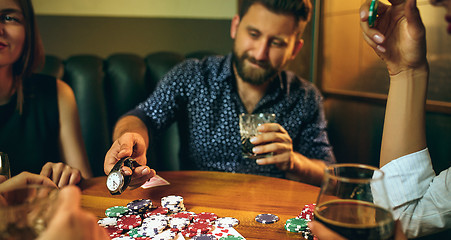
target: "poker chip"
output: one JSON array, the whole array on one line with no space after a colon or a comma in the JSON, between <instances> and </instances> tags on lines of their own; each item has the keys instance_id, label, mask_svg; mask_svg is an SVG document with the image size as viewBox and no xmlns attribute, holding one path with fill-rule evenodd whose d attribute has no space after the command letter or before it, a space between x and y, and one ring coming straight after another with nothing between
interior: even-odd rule
<instances>
[{"instance_id":1,"label":"poker chip","mask_svg":"<svg viewBox=\"0 0 451 240\"><path fill-rule=\"evenodd\" d=\"M152 201L149 199L138 199L128 203L127 206L129 209L135 212L142 213L146 212L148 209L152 207Z\"/></svg>"},{"instance_id":2,"label":"poker chip","mask_svg":"<svg viewBox=\"0 0 451 240\"><path fill-rule=\"evenodd\" d=\"M109 226L104 228L110 236L115 235L119 236L123 231L124 230L116 226Z\"/></svg>"},{"instance_id":3,"label":"poker chip","mask_svg":"<svg viewBox=\"0 0 451 240\"><path fill-rule=\"evenodd\" d=\"M107 209L106 208L105 215L108 217L120 217L120 216L128 214L130 210L129 208L122 206L114 206Z\"/></svg>"},{"instance_id":4,"label":"poker chip","mask_svg":"<svg viewBox=\"0 0 451 240\"><path fill-rule=\"evenodd\" d=\"M218 218L214 223L216 226L221 227L234 227L238 225L239 224L239 220L235 218L231 217L221 217L223 218Z\"/></svg>"},{"instance_id":5,"label":"poker chip","mask_svg":"<svg viewBox=\"0 0 451 240\"><path fill-rule=\"evenodd\" d=\"M166 240L175 239L176 235L177 237L177 232L174 232L170 230L165 230L167 231L163 231L163 232L156 235L151 239L156 240Z\"/></svg>"},{"instance_id":6,"label":"poker chip","mask_svg":"<svg viewBox=\"0 0 451 240\"><path fill-rule=\"evenodd\" d=\"M134 238L129 236L121 236L117 237L111 239L113 240L134 240Z\"/></svg>"},{"instance_id":7,"label":"poker chip","mask_svg":"<svg viewBox=\"0 0 451 240\"><path fill-rule=\"evenodd\" d=\"M182 196L170 195L169 196L163 197L161 198L161 202L162 206L169 204L172 205L178 204L183 202L183 200L184 200Z\"/></svg>"},{"instance_id":8,"label":"poker chip","mask_svg":"<svg viewBox=\"0 0 451 240\"><path fill-rule=\"evenodd\" d=\"M188 230L193 233L198 233L198 234L202 233L206 233L212 230L213 226L208 222L193 222L195 223L191 223L188 227Z\"/></svg>"},{"instance_id":9,"label":"poker chip","mask_svg":"<svg viewBox=\"0 0 451 240\"><path fill-rule=\"evenodd\" d=\"M142 221L141 217L138 215L125 215L123 216L117 220L117 226L122 229L128 230L139 226L141 225Z\"/></svg>"},{"instance_id":10,"label":"poker chip","mask_svg":"<svg viewBox=\"0 0 451 240\"><path fill-rule=\"evenodd\" d=\"M186 227L190 224L190 220L187 218L172 218L169 222L169 227L175 229L180 229L180 230L185 228Z\"/></svg>"},{"instance_id":11,"label":"poker chip","mask_svg":"<svg viewBox=\"0 0 451 240\"><path fill-rule=\"evenodd\" d=\"M276 215L272 214L260 214L255 217L255 221L256 221L263 224L269 224L277 222L279 219L280 218Z\"/></svg>"},{"instance_id":12,"label":"poker chip","mask_svg":"<svg viewBox=\"0 0 451 240\"><path fill-rule=\"evenodd\" d=\"M314 216L314 211L316 204L308 204L306 205L305 205L301 211L301 213L297 216L300 218L301 218L305 219L309 221L313 220Z\"/></svg>"},{"instance_id":13,"label":"poker chip","mask_svg":"<svg viewBox=\"0 0 451 240\"><path fill-rule=\"evenodd\" d=\"M192 240L214 240L218 239L213 235L207 234L199 234L201 235L197 235L193 237L192 236Z\"/></svg>"},{"instance_id":14,"label":"poker chip","mask_svg":"<svg viewBox=\"0 0 451 240\"><path fill-rule=\"evenodd\" d=\"M146 223L146 224L153 223L157 223L165 225L167 225L167 224L170 219L170 217L165 215L154 215L143 219L143 224Z\"/></svg>"},{"instance_id":15,"label":"poker chip","mask_svg":"<svg viewBox=\"0 0 451 240\"><path fill-rule=\"evenodd\" d=\"M198 235L198 233L195 233L191 232L186 228L180 231L180 233L185 237L189 238L193 238L193 237Z\"/></svg>"},{"instance_id":16,"label":"poker chip","mask_svg":"<svg viewBox=\"0 0 451 240\"><path fill-rule=\"evenodd\" d=\"M170 213L176 213L184 211L186 211L186 209L183 202L183 197L174 195L168 195L170 196L162 197L161 200L161 206L167 208Z\"/></svg>"},{"instance_id":17,"label":"poker chip","mask_svg":"<svg viewBox=\"0 0 451 240\"><path fill-rule=\"evenodd\" d=\"M244 240L244 238L240 236L239 236L227 235L229 236L222 237L218 240Z\"/></svg>"},{"instance_id":18,"label":"poker chip","mask_svg":"<svg viewBox=\"0 0 451 240\"><path fill-rule=\"evenodd\" d=\"M183 212L179 212L172 215L170 216L173 218L185 218L190 220L191 221L196 214L194 212L184 211Z\"/></svg>"},{"instance_id":19,"label":"poker chip","mask_svg":"<svg viewBox=\"0 0 451 240\"><path fill-rule=\"evenodd\" d=\"M117 224L117 218L109 217L105 217L107 218L103 218L97 221L98 225L103 226L101 227L116 226Z\"/></svg>"},{"instance_id":20,"label":"poker chip","mask_svg":"<svg viewBox=\"0 0 451 240\"><path fill-rule=\"evenodd\" d=\"M168 208L163 207L159 206L159 207L149 210L146 212L145 212L143 216L146 217L152 216L155 215L164 215L168 214L169 211Z\"/></svg>"},{"instance_id":21,"label":"poker chip","mask_svg":"<svg viewBox=\"0 0 451 240\"><path fill-rule=\"evenodd\" d=\"M205 212L201 212L193 217L193 221L196 222L208 222L210 223L215 221L218 217L215 213Z\"/></svg>"},{"instance_id":22,"label":"poker chip","mask_svg":"<svg viewBox=\"0 0 451 240\"><path fill-rule=\"evenodd\" d=\"M284 226L286 230L290 232L294 232L299 233L305 231L307 227L308 220L301 218L291 218L287 220Z\"/></svg>"}]
</instances>

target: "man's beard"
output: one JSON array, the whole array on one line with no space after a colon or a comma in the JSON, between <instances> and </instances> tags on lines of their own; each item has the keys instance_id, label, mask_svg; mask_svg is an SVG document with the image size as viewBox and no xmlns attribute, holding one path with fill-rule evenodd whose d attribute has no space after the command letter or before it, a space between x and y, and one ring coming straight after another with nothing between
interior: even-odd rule
<instances>
[{"instance_id":1,"label":"man's beard","mask_svg":"<svg viewBox=\"0 0 451 240\"><path fill-rule=\"evenodd\" d=\"M278 74L278 70L272 67L269 61L259 61L254 58L249 56L246 52L241 56L238 55L234 48L232 55L232 61L236 68L237 73L241 79L245 82L255 85L261 85L267 82L272 80ZM246 65L246 60L261 67L261 69L257 69Z\"/></svg>"}]
</instances>

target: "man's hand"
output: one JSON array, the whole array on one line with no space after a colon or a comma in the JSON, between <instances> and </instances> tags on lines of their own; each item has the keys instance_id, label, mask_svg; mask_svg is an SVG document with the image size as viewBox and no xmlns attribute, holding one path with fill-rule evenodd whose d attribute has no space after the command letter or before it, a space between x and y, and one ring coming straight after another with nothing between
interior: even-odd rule
<instances>
[{"instance_id":1,"label":"man's hand","mask_svg":"<svg viewBox=\"0 0 451 240\"><path fill-rule=\"evenodd\" d=\"M38 239L47 240L57 240L61 239L72 240L108 240L110 239L105 230L97 224L97 218L91 213L82 210L80 206L81 198L81 192L76 186L69 186L64 188L59 192L55 213L46 230L40 235Z\"/></svg>"},{"instance_id":2,"label":"man's hand","mask_svg":"<svg viewBox=\"0 0 451 240\"><path fill-rule=\"evenodd\" d=\"M118 160L126 157L130 157L136 160L141 166L135 168L133 172L130 168L125 167L121 168L125 175L132 175L132 179L129 186L132 188L136 188L140 186L156 174L154 170L149 168L147 165L146 152L146 146L145 142L143 138L140 134L134 133L126 133L121 136L115 141L110 149L107 153L105 157L104 167L104 171L107 176Z\"/></svg>"},{"instance_id":3,"label":"man's hand","mask_svg":"<svg viewBox=\"0 0 451 240\"><path fill-rule=\"evenodd\" d=\"M387 5L379 2L378 15L374 29L368 26L368 13L371 0L367 0L360 8L360 23L364 39L375 51L379 56L387 65L390 75L395 75L401 72L411 69L421 67L427 64L426 55L426 51L425 28L421 20L420 14L416 4L416 0L390 0L392 5Z\"/></svg>"},{"instance_id":4,"label":"man's hand","mask_svg":"<svg viewBox=\"0 0 451 240\"><path fill-rule=\"evenodd\" d=\"M284 171L289 171L294 169L293 156L294 154L293 149L292 140L288 133L280 124L276 123L266 123L268 124L263 124L256 129L262 133L250 139L250 142L255 145L253 152L257 154L273 153L273 156L262 159L257 159L257 164L261 165L274 164L280 169Z\"/></svg>"},{"instance_id":5,"label":"man's hand","mask_svg":"<svg viewBox=\"0 0 451 240\"><path fill-rule=\"evenodd\" d=\"M77 169L73 168L66 164L60 162L58 163L47 162L43 167L40 173L40 174L49 178L60 188L61 188L67 185L73 185L78 184L81 180L81 172Z\"/></svg>"}]
</instances>

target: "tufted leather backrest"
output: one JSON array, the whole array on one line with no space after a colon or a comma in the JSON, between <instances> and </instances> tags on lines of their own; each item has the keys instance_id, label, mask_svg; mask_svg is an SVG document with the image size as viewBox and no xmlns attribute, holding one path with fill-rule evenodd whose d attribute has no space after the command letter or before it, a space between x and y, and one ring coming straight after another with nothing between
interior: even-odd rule
<instances>
[{"instance_id":1,"label":"tufted leather backrest","mask_svg":"<svg viewBox=\"0 0 451 240\"><path fill-rule=\"evenodd\" d=\"M104 156L112 144L112 130L117 121L123 114L132 109L140 102L146 99L155 88L158 82L170 69L185 59L184 55L173 52L165 51L152 53L144 57L133 54L123 53L114 54L104 59L94 55L76 55L64 60L52 55L46 55L46 63L41 72L61 79L68 83L73 89L78 106L83 139L94 176L104 176L103 167ZM167 129L166 133L157 139L152 139L151 147L148 152L148 165L157 170L180 170L178 159L179 141L177 125L174 124ZM186 55L200 58L215 53L207 51L198 51Z\"/></svg>"},{"instance_id":2,"label":"tufted leather backrest","mask_svg":"<svg viewBox=\"0 0 451 240\"><path fill-rule=\"evenodd\" d=\"M109 148L111 136L108 127L108 115L106 105L104 87L104 82L103 59L93 55L79 55L71 57L64 61L65 66L63 80L71 86L74 92L79 112L82 134L93 172L96 176L103 172L103 163L105 154Z\"/></svg>"}]
</instances>

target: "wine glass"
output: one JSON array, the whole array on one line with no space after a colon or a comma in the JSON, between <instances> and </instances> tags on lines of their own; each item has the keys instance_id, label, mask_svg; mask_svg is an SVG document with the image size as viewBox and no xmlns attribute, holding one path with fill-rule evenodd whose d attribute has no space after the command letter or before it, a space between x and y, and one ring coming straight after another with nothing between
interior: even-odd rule
<instances>
[{"instance_id":1,"label":"wine glass","mask_svg":"<svg viewBox=\"0 0 451 240\"><path fill-rule=\"evenodd\" d=\"M6 190L0 192L0 240L34 240L45 230L52 217L56 206L55 201L57 200L58 190L56 187L40 185L28 185L24 186L18 186L14 189Z\"/></svg>"},{"instance_id":2,"label":"wine glass","mask_svg":"<svg viewBox=\"0 0 451 240\"><path fill-rule=\"evenodd\" d=\"M8 156L6 153L0 152L0 175L2 175L6 177L6 179L9 179L11 176L10 169L10 165L9 161Z\"/></svg>"},{"instance_id":3,"label":"wine glass","mask_svg":"<svg viewBox=\"0 0 451 240\"><path fill-rule=\"evenodd\" d=\"M361 164L334 164L326 168L320 192L314 212L315 220L341 235L349 239L375 239L379 240L394 239L394 228L395 226L384 183L384 173L378 168Z\"/></svg>"}]
</instances>

